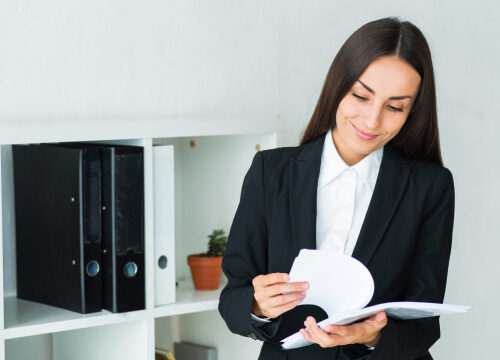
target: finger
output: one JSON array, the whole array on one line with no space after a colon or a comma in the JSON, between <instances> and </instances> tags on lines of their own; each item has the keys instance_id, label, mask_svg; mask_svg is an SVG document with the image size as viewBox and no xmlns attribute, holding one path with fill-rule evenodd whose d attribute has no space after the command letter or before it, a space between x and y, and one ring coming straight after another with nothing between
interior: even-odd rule
<instances>
[{"instance_id":1,"label":"finger","mask_svg":"<svg viewBox=\"0 0 500 360\"><path fill-rule=\"evenodd\" d=\"M285 283L289 281L289 277L288 274L284 273L270 273L272 274L264 275L260 275L254 278L252 282L253 286L256 287L263 287L278 283Z\"/></svg>"},{"instance_id":2,"label":"finger","mask_svg":"<svg viewBox=\"0 0 500 360\"><path fill-rule=\"evenodd\" d=\"M339 338L335 334L330 335L323 331L317 324L313 317L308 317L305 322L307 329L311 336L320 346L325 347L329 347L334 346L339 344L335 340L335 337Z\"/></svg>"},{"instance_id":3,"label":"finger","mask_svg":"<svg viewBox=\"0 0 500 360\"><path fill-rule=\"evenodd\" d=\"M312 334L309 329L309 324L307 324L307 321L304 321L304 324L306 328L304 329L299 330L299 331L304 337L307 341L321 345L319 339L318 339L314 336Z\"/></svg>"},{"instance_id":4,"label":"finger","mask_svg":"<svg viewBox=\"0 0 500 360\"><path fill-rule=\"evenodd\" d=\"M349 326L341 325L329 325L323 328L322 327L323 332L327 334L334 342L335 340L335 345L344 345L348 344L353 343L354 339L354 334L356 333L352 327L348 325Z\"/></svg>"},{"instance_id":5,"label":"finger","mask_svg":"<svg viewBox=\"0 0 500 360\"><path fill-rule=\"evenodd\" d=\"M387 322L387 317L385 311L380 311L380 312L376 314L375 320L382 323L385 322Z\"/></svg>"},{"instance_id":6,"label":"finger","mask_svg":"<svg viewBox=\"0 0 500 360\"><path fill-rule=\"evenodd\" d=\"M307 330L305 329L300 329L299 331L307 341L312 342L314 343L315 341L311 336Z\"/></svg>"},{"instance_id":7,"label":"finger","mask_svg":"<svg viewBox=\"0 0 500 360\"><path fill-rule=\"evenodd\" d=\"M300 291L302 292L293 292L291 293L278 295L270 298L267 302L268 306L274 307L286 304L290 302L298 300L302 301L305 297L305 291Z\"/></svg>"},{"instance_id":8,"label":"finger","mask_svg":"<svg viewBox=\"0 0 500 360\"><path fill-rule=\"evenodd\" d=\"M308 282L298 282L296 283L288 283L274 284L263 289L262 290L265 297L270 297L282 294L305 291L309 288Z\"/></svg>"},{"instance_id":9,"label":"finger","mask_svg":"<svg viewBox=\"0 0 500 360\"><path fill-rule=\"evenodd\" d=\"M373 315L369 318L367 319L370 320L370 319L373 320L380 321L386 318L386 314L385 311L379 311L379 312Z\"/></svg>"},{"instance_id":10,"label":"finger","mask_svg":"<svg viewBox=\"0 0 500 360\"><path fill-rule=\"evenodd\" d=\"M378 327L384 327L387 323L387 317L384 311L381 311L367 319L362 323L364 323L371 326Z\"/></svg>"},{"instance_id":11,"label":"finger","mask_svg":"<svg viewBox=\"0 0 500 360\"><path fill-rule=\"evenodd\" d=\"M299 300L292 301L286 304L274 307L269 308L267 311L269 315L266 314L267 317L273 318L277 317L282 314L296 307L304 299L297 299Z\"/></svg>"},{"instance_id":12,"label":"finger","mask_svg":"<svg viewBox=\"0 0 500 360\"><path fill-rule=\"evenodd\" d=\"M280 300L283 296L292 295L286 299L290 299L295 296L297 298L301 296L305 297L306 294L304 289L299 288L299 291L287 292L283 293L272 291L268 288L257 288L254 293L254 298L258 301L262 302L266 302L270 304L270 306L277 306L292 300L282 301Z\"/></svg>"}]
</instances>

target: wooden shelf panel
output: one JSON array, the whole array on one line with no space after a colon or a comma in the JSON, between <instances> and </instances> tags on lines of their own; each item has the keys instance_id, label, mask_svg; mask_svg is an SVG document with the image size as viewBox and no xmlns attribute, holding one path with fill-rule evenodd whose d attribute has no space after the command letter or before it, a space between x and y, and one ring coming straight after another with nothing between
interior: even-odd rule
<instances>
[{"instance_id":1,"label":"wooden shelf panel","mask_svg":"<svg viewBox=\"0 0 500 360\"><path fill-rule=\"evenodd\" d=\"M81 314L67 310L43 304L19 299L13 296L4 298L5 322L4 338L8 339L72 330L105 325L109 325L151 318L186 314L217 309L219 296L222 286L218 290L210 291L196 291L189 281L179 283L176 293L176 303L160 306L152 309L116 314L104 310L100 312L89 314Z\"/></svg>"}]
</instances>

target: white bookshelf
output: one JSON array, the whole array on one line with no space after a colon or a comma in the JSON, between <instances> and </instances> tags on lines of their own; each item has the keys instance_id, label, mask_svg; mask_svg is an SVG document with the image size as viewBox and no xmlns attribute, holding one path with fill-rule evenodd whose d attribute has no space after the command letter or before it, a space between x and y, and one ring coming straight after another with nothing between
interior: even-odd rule
<instances>
[{"instance_id":1,"label":"white bookshelf","mask_svg":"<svg viewBox=\"0 0 500 360\"><path fill-rule=\"evenodd\" d=\"M148 310L144 310L125 313L115 314L104 310L100 312L88 314L82 314L59 308L39 303L23 300L13 296L4 298L5 308L5 321L4 338L9 339L72 330L81 329L95 326L108 325L149 318L150 314Z\"/></svg>"},{"instance_id":2,"label":"white bookshelf","mask_svg":"<svg viewBox=\"0 0 500 360\"><path fill-rule=\"evenodd\" d=\"M278 119L140 119L108 119L80 120L78 128L55 118L36 121L13 121L3 125L0 134L1 156L1 209L0 224L2 239L0 250L0 292L0 360L16 360L30 357L42 360L82 359L154 359L155 333L155 319L198 313L217 309L221 287L213 291L194 291L186 261L187 254L205 251L208 234L215 228L223 228L228 232L238 203L243 179L257 148L266 149L275 147L278 133L284 130ZM104 310L98 313L82 314L34 302L17 299L16 294L15 232L11 144L82 141L132 144L144 147L145 211L146 310L115 314ZM179 281L175 303L154 307L154 297L153 178L152 146L172 143L175 148L175 184L176 276Z\"/></svg>"},{"instance_id":3,"label":"white bookshelf","mask_svg":"<svg viewBox=\"0 0 500 360\"><path fill-rule=\"evenodd\" d=\"M160 306L150 309L116 314L105 310L95 313L83 314L35 302L18 299L14 295L4 298L5 310L5 327L3 331L4 339L10 339L86 328L105 325L110 325L146 319L192 313L217 309L218 299L222 285L219 289L211 291L196 291L191 282L181 281L177 289L175 303Z\"/></svg>"}]
</instances>

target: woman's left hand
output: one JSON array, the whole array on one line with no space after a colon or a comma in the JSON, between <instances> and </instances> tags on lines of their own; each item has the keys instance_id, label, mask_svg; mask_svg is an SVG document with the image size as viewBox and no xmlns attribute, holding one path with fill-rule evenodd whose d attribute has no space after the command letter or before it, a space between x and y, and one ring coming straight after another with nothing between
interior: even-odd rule
<instances>
[{"instance_id":1,"label":"woman's left hand","mask_svg":"<svg viewBox=\"0 0 500 360\"><path fill-rule=\"evenodd\" d=\"M342 326L338 325L328 325L322 330L317 324L314 318L309 316L304 323L307 329L301 329L300 332L306 340L317 344L324 348L359 343L371 346L375 346L380 337L381 331L387 324L387 318L384 310L367 319L362 322Z\"/></svg>"}]
</instances>

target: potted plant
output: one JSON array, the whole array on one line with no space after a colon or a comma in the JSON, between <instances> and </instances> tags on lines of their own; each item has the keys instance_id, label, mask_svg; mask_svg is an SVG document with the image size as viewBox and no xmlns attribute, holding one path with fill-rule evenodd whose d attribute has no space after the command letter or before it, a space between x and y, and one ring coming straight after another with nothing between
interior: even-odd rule
<instances>
[{"instance_id":1,"label":"potted plant","mask_svg":"<svg viewBox=\"0 0 500 360\"><path fill-rule=\"evenodd\" d=\"M208 251L205 253L188 255L187 260L190 267L195 289L200 290L213 290L218 288L220 281L222 270L221 266L222 258L226 248L227 238L223 229L218 230L213 230L212 234L208 235L209 240L208 247Z\"/></svg>"}]
</instances>

